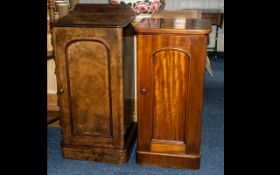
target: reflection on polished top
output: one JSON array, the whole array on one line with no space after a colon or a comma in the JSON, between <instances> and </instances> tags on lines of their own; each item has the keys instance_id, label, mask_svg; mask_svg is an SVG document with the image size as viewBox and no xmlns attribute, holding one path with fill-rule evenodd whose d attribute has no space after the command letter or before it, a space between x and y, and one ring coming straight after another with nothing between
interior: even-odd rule
<instances>
[{"instance_id":1,"label":"reflection on polished top","mask_svg":"<svg viewBox=\"0 0 280 175\"><path fill-rule=\"evenodd\" d=\"M180 18L144 18L142 19L133 23L133 24L137 33L142 34L163 33L168 34L207 34L211 32L211 24L209 20L204 19L200 19Z\"/></svg>"}]
</instances>

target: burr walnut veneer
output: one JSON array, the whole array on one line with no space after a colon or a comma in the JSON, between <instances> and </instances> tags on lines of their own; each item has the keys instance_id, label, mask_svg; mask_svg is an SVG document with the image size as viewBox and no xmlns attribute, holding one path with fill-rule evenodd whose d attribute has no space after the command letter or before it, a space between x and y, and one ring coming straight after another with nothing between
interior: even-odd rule
<instances>
[{"instance_id":1,"label":"burr walnut veneer","mask_svg":"<svg viewBox=\"0 0 280 175\"><path fill-rule=\"evenodd\" d=\"M201 19L188 19L148 18L134 23L135 30L137 34L137 52L138 66L137 70L138 92L137 90L138 100L138 134L137 157L137 163L149 165L154 165L178 168L198 169L200 164L200 144L202 113L204 78L204 74L206 55L207 37L211 29L210 21Z\"/></svg>"},{"instance_id":2,"label":"burr walnut veneer","mask_svg":"<svg viewBox=\"0 0 280 175\"><path fill-rule=\"evenodd\" d=\"M122 163L128 160L132 145L135 137L136 125L132 119L133 117L128 110L132 108L129 103L125 103L126 99L124 92L128 87L123 83L133 83L129 76L124 73L126 69L133 69L133 65L129 65L129 59L133 59L134 53L134 42L133 29L130 22L134 19L134 13L128 6L118 5L88 4L77 4L71 13L52 24L53 28L54 45L58 90L59 104L61 112L61 124L63 138L62 143L62 153L65 158L108 162L117 163Z\"/></svg>"}]
</instances>

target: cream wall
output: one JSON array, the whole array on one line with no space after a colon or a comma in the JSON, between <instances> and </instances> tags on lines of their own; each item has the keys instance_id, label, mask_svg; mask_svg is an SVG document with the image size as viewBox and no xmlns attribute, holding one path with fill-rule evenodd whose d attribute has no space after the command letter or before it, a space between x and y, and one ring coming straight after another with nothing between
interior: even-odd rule
<instances>
[{"instance_id":1,"label":"cream wall","mask_svg":"<svg viewBox=\"0 0 280 175\"><path fill-rule=\"evenodd\" d=\"M51 59L47 61L47 88L48 94L56 94L57 92L57 85L55 71L55 63L53 59ZM53 48L51 44L51 34L47 34L47 50L52 52Z\"/></svg>"}]
</instances>

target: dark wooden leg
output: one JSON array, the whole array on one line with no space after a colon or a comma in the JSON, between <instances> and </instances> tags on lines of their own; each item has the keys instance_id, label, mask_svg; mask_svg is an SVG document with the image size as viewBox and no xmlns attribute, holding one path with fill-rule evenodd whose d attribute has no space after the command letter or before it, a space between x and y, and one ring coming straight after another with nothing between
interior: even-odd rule
<instances>
[{"instance_id":1,"label":"dark wooden leg","mask_svg":"<svg viewBox=\"0 0 280 175\"><path fill-rule=\"evenodd\" d=\"M215 40L214 54L214 58L217 59L218 57L217 47L218 41L218 36L219 26L216 26Z\"/></svg>"}]
</instances>

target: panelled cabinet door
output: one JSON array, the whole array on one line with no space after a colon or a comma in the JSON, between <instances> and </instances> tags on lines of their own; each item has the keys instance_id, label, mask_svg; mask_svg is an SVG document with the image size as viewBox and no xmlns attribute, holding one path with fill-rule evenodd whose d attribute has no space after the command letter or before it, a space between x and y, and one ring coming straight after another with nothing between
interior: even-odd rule
<instances>
[{"instance_id":1,"label":"panelled cabinet door","mask_svg":"<svg viewBox=\"0 0 280 175\"><path fill-rule=\"evenodd\" d=\"M193 46L206 45L206 37L202 36L144 35L138 35L138 48L145 46L145 50L138 51L138 91L139 115L138 120L139 124L138 139L138 160L141 164L142 159L141 154L153 153L154 158L150 157L145 160L147 164L154 164L154 162L157 159L155 155L173 155L173 157L181 157L178 159L173 159L181 162L173 166L181 168L185 166L182 158L187 158L192 157L199 161L200 153L200 136L203 92L204 74L205 59L206 55L205 47L191 47ZM172 166L172 162L170 164L165 166ZM171 158L169 162L173 161Z\"/></svg>"},{"instance_id":2,"label":"panelled cabinet door","mask_svg":"<svg viewBox=\"0 0 280 175\"><path fill-rule=\"evenodd\" d=\"M173 48L163 48L153 53L152 58L151 72L152 84L151 90L153 94L152 101L153 110L152 115L153 122L152 129L151 152L175 153L185 153L186 148L185 137L185 123L188 112L188 105L190 73L189 71L191 57L190 57L189 53L184 50Z\"/></svg>"},{"instance_id":3,"label":"panelled cabinet door","mask_svg":"<svg viewBox=\"0 0 280 175\"><path fill-rule=\"evenodd\" d=\"M75 41L68 45L65 51L66 59L68 63L67 67L68 73L67 71L69 82L68 93L70 101L70 107L71 127L72 129L71 134L75 137L75 141L78 144L82 144L83 140L87 141L85 144L93 145L88 142L91 138L94 142L99 136L104 140L111 140L113 135L112 130L112 106L111 101L110 64L109 51L104 43L97 40L83 40L81 41Z\"/></svg>"},{"instance_id":4,"label":"panelled cabinet door","mask_svg":"<svg viewBox=\"0 0 280 175\"><path fill-rule=\"evenodd\" d=\"M119 32L112 29L103 30L101 29L85 29L81 30L73 28L66 28L63 30L55 30L56 40L64 41L64 44L57 46L57 54L59 54L57 62L60 75L59 78L60 90L60 96L63 114L63 128L64 144L75 145L101 146L122 148L124 145L121 136L121 132L120 123L124 114L118 112L122 107L122 101L118 98L122 92L120 84L112 83L119 80L119 70L114 68L119 67L117 57L111 58L115 55L119 55L119 50L109 43L116 43L114 36L110 36L104 37L107 32Z\"/></svg>"}]
</instances>

